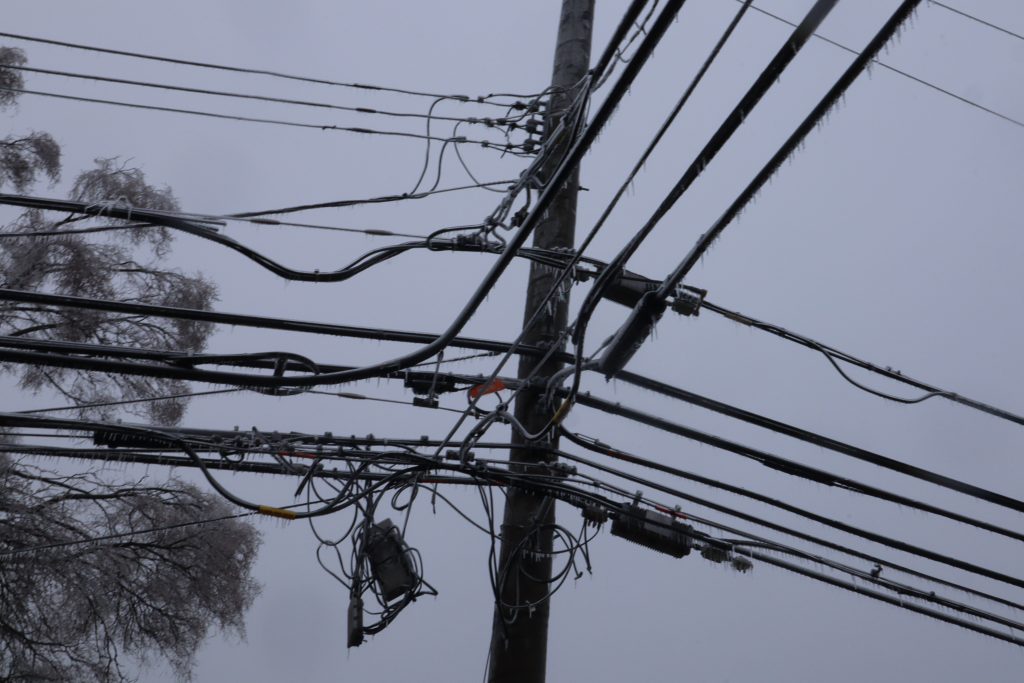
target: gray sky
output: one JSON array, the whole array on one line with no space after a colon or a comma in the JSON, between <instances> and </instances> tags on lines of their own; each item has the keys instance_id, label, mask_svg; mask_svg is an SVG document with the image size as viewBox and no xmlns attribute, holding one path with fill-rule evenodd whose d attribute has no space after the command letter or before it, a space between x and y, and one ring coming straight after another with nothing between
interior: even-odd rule
<instances>
[{"instance_id":1,"label":"gray sky","mask_svg":"<svg viewBox=\"0 0 1024 683\"><path fill-rule=\"evenodd\" d=\"M710 290L709 299L978 399L1024 413L1020 387L1024 325L1019 315L1024 237L1020 222L1024 130L876 66L850 89L846 98L720 240L686 282ZM677 561L603 533L592 545L593 575L568 583L552 602L549 680L832 680L1020 681L1024 650L765 566L741 576L693 555ZM147 2L6 0L4 31L200 60L437 92L535 92L547 85L559 2L518 2ZM346 591L316 565L313 538L305 524L258 520L265 539L256 573L265 589L249 615L246 642L213 638L198 656L197 681L473 680L482 677L492 614L485 536L447 510L420 501L407 533L440 597L420 600L360 649L345 651ZM187 211L222 213L409 191L419 173L424 151L419 142L193 118L23 96L17 109L2 115L4 130L49 130L64 147L64 182L35 193L59 197L94 157L129 156L154 182L169 184ZM706 313L693 320L668 315L629 369L1019 498L1024 479L1024 429L937 399L906 407L868 395L844 383L821 356ZM238 256L182 236L173 262L210 275L220 286L220 310L427 331L443 330L491 263L491 257L444 254L405 255L344 284L285 283ZM781 474L725 453L579 407L567 426L639 454L787 500L796 505L1010 573L1024 566L1020 546L968 527ZM663 277L763 164L850 61L848 53L812 40L699 181L646 242L629 267L652 277ZM737 8L733 0L690 0L583 166L579 234L588 229ZM646 217L791 30L751 11L592 249L593 256L609 258ZM924 2L915 17L882 60L1016 118L1024 118L1024 43ZM194 400L185 423L196 427L284 429L412 437L444 434L453 414L307 395L284 399L245 395ZM781 455L1014 528L1022 526L1016 514L594 376L583 389ZM25 49L31 66L421 112L430 101L233 75L1 40ZM310 212L299 220L424 234L437 227L480 221L498 196L477 190L402 204ZM290 120L411 130L405 123L29 75L28 88ZM226 232L294 267L333 269L385 241L354 235L234 224ZM392 357L407 346L226 328L212 340L211 351L292 350L323 361L352 365ZM651 475L688 492L1019 601L1019 592L898 553L724 493ZM520 325L526 268L512 267L464 334L510 340ZM896 0L841 2L820 32L860 49L897 5ZM267 504L288 504L294 481L224 476L229 486ZM949 1L1021 34L1024 6L1011 0ZM470 149L466 160L487 179L515 178L522 163ZM599 52L627 4L598 2L594 44ZM595 316L590 339L598 343L624 319L625 309L606 302ZM761 0L756 4L796 20L811 0ZM51 405L55 398L6 392L3 410ZM368 381L345 389L388 398L406 397L398 386ZM477 519L482 516L475 492L460 491L453 498ZM462 185L466 176L448 159L441 185ZM579 513L562 506L559 519L575 528ZM485 372L487 362L458 365L465 372ZM914 395L868 376L873 387ZM442 405L462 407L453 394Z\"/></svg>"}]
</instances>

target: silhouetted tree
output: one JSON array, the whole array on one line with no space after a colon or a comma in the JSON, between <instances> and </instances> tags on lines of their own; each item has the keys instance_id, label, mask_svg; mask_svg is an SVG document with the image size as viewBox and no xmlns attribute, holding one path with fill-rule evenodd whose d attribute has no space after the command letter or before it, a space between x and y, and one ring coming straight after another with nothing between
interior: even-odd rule
<instances>
[{"instance_id":1,"label":"silhouetted tree","mask_svg":"<svg viewBox=\"0 0 1024 683\"><path fill-rule=\"evenodd\" d=\"M159 487L139 481L111 485L93 474L62 476L0 455L0 681L89 681L110 682L131 680L131 671L125 671L125 659L144 664L154 655L168 661L182 678L188 678L198 647L213 627L243 633L243 615L259 591L250 574L260 540L253 527L232 516L229 506L219 498L174 479Z\"/></svg>"}]
</instances>

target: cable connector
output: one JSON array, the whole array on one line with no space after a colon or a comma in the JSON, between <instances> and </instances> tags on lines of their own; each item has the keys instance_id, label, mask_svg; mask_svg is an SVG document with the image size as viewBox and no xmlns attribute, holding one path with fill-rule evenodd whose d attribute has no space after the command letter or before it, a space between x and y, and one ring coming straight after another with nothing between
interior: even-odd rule
<instances>
[{"instance_id":1,"label":"cable connector","mask_svg":"<svg viewBox=\"0 0 1024 683\"><path fill-rule=\"evenodd\" d=\"M388 518L369 527L366 539L366 551L370 564L371 573L385 601L389 602L412 591L419 581L410 554L410 550L404 541L398 527Z\"/></svg>"},{"instance_id":2,"label":"cable connector","mask_svg":"<svg viewBox=\"0 0 1024 683\"><path fill-rule=\"evenodd\" d=\"M432 393L437 394L453 392L459 390L453 377L430 372L404 371L404 387L412 390L415 395L428 396Z\"/></svg>"},{"instance_id":3,"label":"cable connector","mask_svg":"<svg viewBox=\"0 0 1024 683\"><path fill-rule=\"evenodd\" d=\"M462 462L472 462L475 458L475 453L469 449L462 453L455 449L447 449L445 453L445 459L448 460Z\"/></svg>"},{"instance_id":4,"label":"cable connector","mask_svg":"<svg viewBox=\"0 0 1024 683\"><path fill-rule=\"evenodd\" d=\"M707 290L684 285L680 285L676 289L673 301L671 305L672 310L683 315L690 316L698 316L707 293Z\"/></svg>"},{"instance_id":5,"label":"cable connector","mask_svg":"<svg viewBox=\"0 0 1024 683\"><path fill-rule=\"evenodd\" d=\"M642 297L625 322L618 330L598 361L597 367L609 380L618 374L635 354L650 335L655 325L660 319L666 308L666 304L653 292L648 292Z\"/></svg>"},{"instance_id":6,"label":"cable connector","mask_svg":"<svg viewBox=\"0 0 1024 683\"><path fill-rule=\"evenodd\" d=\"M352 595L349 603L347 615L347 644L348 648L359 647L364 641L363 618L363 602L359 595Z\"/></svg>"},{"instance_id":7,"label":"cable connector","mask_svg":"<svg viewBox=\"0 0 1024 683\"><path fill-rule=\"evenodd\" d=\"M606 508L590 503L586 503L581 506L581 513L586 525L597 527L602 526L608 519L608 512Z\"/></svg>"},{"instance_id":8,"label":"cable connector","mask_svg":"<svg viewBox=\"0 0 1024 683\"><path fill-rule=\"evenodd\" d=\"M577 474L577 468L566 463L556 462L548 465L551 475L565 478Z\"/></svg>"},{"instance_id":9,"label":"cable connector","mask_svg":"<svg viewBox=\"0 0 1024 683\"><path fill-rule=\"evenodd\" d=\"M611 534L680 559L691 552L693 531L692 527L680 523L670 516L654 511L640 508L637 504L624 504L612 521Z\"/></svg>"},{"instance_id":10,"label":"cable connector","mask_svg":"<svg viewBox=\"0 0 1024 683\"><path fill-rule=\"evenodd\" d=\"M412 400L413 405L418 407L433 408L439 408L439 402L438 398L431 396L414 396Z\"/></svg>"}]
</instances>

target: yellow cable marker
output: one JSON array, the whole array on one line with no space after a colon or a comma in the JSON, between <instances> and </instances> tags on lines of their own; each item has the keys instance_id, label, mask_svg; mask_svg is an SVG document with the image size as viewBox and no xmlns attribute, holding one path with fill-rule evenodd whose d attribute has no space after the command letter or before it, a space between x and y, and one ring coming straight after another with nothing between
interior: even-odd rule
<instances>
[{"instance_id":1,"label":"yellow cable marker","mask_svg":"<svg viewBox=\"0 0 1024 683\"><path fill-rule=\"evenodd\" d=\"M559 425L565 418L568 414L572 406L572 402L568 398L563 400L563 402L558 409L552 418L551 421L553 425Z\"/></svg>"},{"instance_id":2,"label":"yellow cable marker","mask_svg":"<svg viewBox=\"0 0 1024 683\"><path fill-rule=\"evenodd\" d=\"M259 513L270 516L284 519L293 520L297 518L297 514L295 512L271 506L261 505L257 508Z\"/></svg>"}]
</instances>

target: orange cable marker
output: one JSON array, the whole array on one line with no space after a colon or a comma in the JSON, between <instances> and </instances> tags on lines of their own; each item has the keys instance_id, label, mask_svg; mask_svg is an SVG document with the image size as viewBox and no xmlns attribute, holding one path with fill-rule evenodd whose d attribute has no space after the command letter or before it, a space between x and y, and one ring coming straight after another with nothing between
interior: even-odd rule
<instances>
[{"instance_id":1,"label":"orange cable marker","mask_svg":"<svg viewBox=\"0 0 1024 683\"><path fill-rule=\"evenodd\" d=\"M469 392L470 398L476 398L506 389L507 387L501 379L496 379L489 383L481 384L470 388Z\"/></svg>"}]
</instances>

